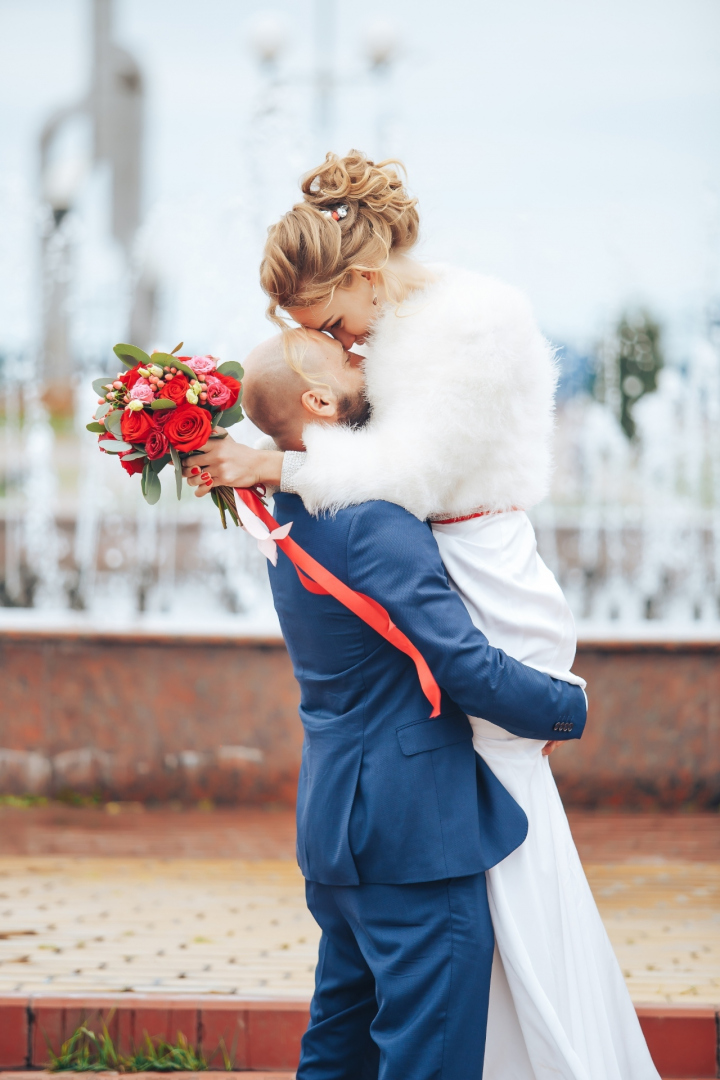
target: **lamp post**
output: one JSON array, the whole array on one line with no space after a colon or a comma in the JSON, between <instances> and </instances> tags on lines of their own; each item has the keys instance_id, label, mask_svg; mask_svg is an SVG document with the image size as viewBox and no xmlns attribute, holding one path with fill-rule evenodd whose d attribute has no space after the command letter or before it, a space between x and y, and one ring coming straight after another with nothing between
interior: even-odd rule
<instances>
[{"instance_id":1,"label":"lamp post","mask_svg":"<svg viewBox=\"0 0 720 1080\"><path fill-rule=\"evenodd\" d=\"M111 230L129 264L132 244L140 219L142 126L143 120L143 82L137 62L112 39L113 0L92 0L93 20L93 60L91 85L86 95L78 101L57 111L44 125L40 138L40 171L43 197L52 213L43 241L44 326L43 333L42 379L57 400L52 403L62 411L69 409L68 389L74 368L69 345L67 310L71 264L71 256L65 219L75 204L85 174L91 163L56 152L68 124L83 119L91 125L93 163L108 162L111 176ZM153 315L153 306L150 285L144 278L134 285L130 334L140 345L148 342Z\"/></svg>"},{"instance_id":2,"label":"lamp post","mask_svg":"<svg viewBox=\"0 0 720 1080\"><path fill-rule=\"evenodd\" d=\"M315 67L314 76L315 102L314 106L315 118L315 129L319 159L323 157L332 147L335 123L334 109L336 88L334 57L336 41L336 0L315 0Z\"/></svg>"},{"instance_id":3,"label":"lamp post","mask_svg":"<svg viewBox=\"0 0 720 1080\"><path fill-rule=\"evenodd\" d=\"M248 130L248 149L247 154L249 173L252 226L261 247L265 228L267 224L272 191L277 182L277 156L284 146L283 127L287 120L284 116L283 83L279 62L285 52L288 41L288 29L285 20L276 13L264 13L249 25L248 44L258 66L259 82L252 105Z\"/></svg>"},{"instance_id":4,"label":"lamp post","mask_svg":"<svg viewBox=\"0 0 720 1080\"><path fill-rule=\"evenodd\" d=\"M374 82L376 95L375 118L376 125L374 150L376 157L380 160L386 156L392 118L391 87L391 78L392 66L398 55L399 36L395 25L388 20L380 18L369 24L365 39L365 53Z\"/></svg>"},{"instance_id":5,"label":"lamp post","mask_svg":"<svg viewBox=\"0 0 720 1080\"><path fill-rule=\"evenodd\" d=\"M251 24L248 37L251 49L264 71L274 80L277 76L277 62L287 44L287 34L285 22L277 15L273 13L267 13L254 20Z\"/></svg>"}]
</instances>

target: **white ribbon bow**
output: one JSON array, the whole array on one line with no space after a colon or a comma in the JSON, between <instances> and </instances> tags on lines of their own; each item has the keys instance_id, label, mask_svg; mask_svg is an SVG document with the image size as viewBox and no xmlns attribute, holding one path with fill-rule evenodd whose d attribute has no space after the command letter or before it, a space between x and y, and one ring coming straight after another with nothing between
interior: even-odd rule
<instances>
[{"instance_id":1,"label":"white ribbon bow","mask_svg":"<svg viewBox=\"0 0 720 1080\"><path fill-rule=\"evenodd\" d=\"M275 540L283 539L287 537L291 529L293 521L271 531L241 499L237 499L236 504L239 518L244 529L257 540L259 551L276 566L277 562L277 547Z\"/></svg>"}]
</instances>

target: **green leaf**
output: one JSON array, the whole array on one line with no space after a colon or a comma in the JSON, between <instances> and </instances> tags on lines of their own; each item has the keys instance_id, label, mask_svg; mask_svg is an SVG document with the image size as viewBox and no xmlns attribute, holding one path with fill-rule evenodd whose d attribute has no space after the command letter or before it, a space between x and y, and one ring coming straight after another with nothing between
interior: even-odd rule
<instances>
[{"instance_id":1,"label":"green leaf","mask_svg":"<svg viewBox=\"0 0 720 1080\"><path fill-rule=\"evenodd\" d=\"M104 398L108 391L104 388L107 386L112 386L114 379L111 377L102 377L97 379L93 380L92 385L93 389L98 396L102 396Z\"/></svg>"},{"instance_id":2,"label":"green leaf","mask_svg":"<svg viewBox=\"0 0 720 1080\"><path fill-rule=\"evenodd\" d=\"M220 512L221 521L223 529L227 530L227 524L225 508L225 504L219 496L216 489L211 489L211 499Z\"/></svg>"},{"instance_id":3,"label":"green leaf","mask_svg":"<svg viewBox=\"0 0 720 1080\"><path fill-rule=\"evenodd\" d=\"M175 448L171 446L170 449L170 453L175 470L177 498L179 502L182 496L182 484L183 480L182 471L182 464L179 454Z\"/></svg>"},{"instance_id":4,"label":"green leaf","mask_svg":"<svg viewBox=\"0 0 720 1080\"><path fill-rule=\"evenodd\" d=\"M122 438L121 422L124 410L118 409L114 409L107 414L105 418L105 428L118 439Z\"/></svg>"},{"instance_id":5,"label":"green leaf","mask_svg":"<svg viewBox=\"0 0 720 1080\"><path fill-rule=\"evenodd\" d=\"M170 463L171 459L170 455L167 454L160 458L152 460L150 464L153 470L158 475L166 465Z\"/></svg>"},{"instance_id":6,"label":"green leaf","mask_svg":"<svg viewBox=\"0 0 720 1080\"><path fill-rule=\"evenodd\" d=\"M108 401L104 405L100 405L97 409L94 414L94 418L98 420L102 417L106 416L108 412L112 411L113 406Z\"/></svg>"},{"instance_id":7,"label":"green leaf","mask_svg":"<svg viewBox=\"0 0 720 1080\"><path fill-rule=\"evenodd\" d=\"M172 409L176 407L176 403L170 399L162 398L158 398L151 401L150 405L151 409L156 410Z\"/></svg>"},{"instance_id":8,"label":"green leaf","mask_svg":"<svg viewBox=\"0 0 720 1080\"><path fill-rule=\"evenodd\" d=\"M115 454L127 451L131 451L133 448L131 444L120 440L107 440L103 448L106 452Z\"/></svg>"},{"instance_id":9,"label":"green leaf","mask_svg":"<svg viewBox=\"0 0 720 1080\"><path fill-rule=\"evenodd\" d=\"M101 433L105 433L105 427L97 422L93 422L86 425L86 429L91 432L100 434Z\"/></svg>"},{"instance_id":10,"label":"green leaf","mask_svg":"<svg viewBox=\"0 0 720 1080\"><path fill-rule=\"evenodd\" d=\"M177 370L183 373L191 380L196 380L197 376L193 369L187 365L174 358L174 362L173 366L176 366Z\"/></svg>"},{"instance_id":11,"label":"green leaf","mask_svg":"<svg viewBox=\"0 0 720 1080\"><path fill-rule=\"evenodd\" d=\"M236 361L228 361L218 366L217 371L221 374L227 375L234 378L238 381L242 381L244 374L244 370L240 363Z\"/></svg>"},{"instance_id":12,"label":"green leaf","mask_svg":"<svg viewBox=\"0 0 720 1080\"><path fill-rule=\"evenodd\" d=\"M114 346L113 350L117 357L129 368L133 368L138 362L145 366L150 362L150 358L147 353L137 347L130 344L120 343Z\"/></svg>"},{"instance_id":13,"label":"green leaf","mask_svg":"<svg viewBox=\"0 0 720 1080\"><path fill-rule=\"evenodd\" d=\"M147 457L146 451L142 450L136 450L132 453L126 454L123 460L127 461L136 460Z\"/></svg>"},{"instance_id":14,"label":"green leaf","mask_svg":"<svg viewBox=\"0 0 720 1080\"><path fill-rule=\"evenodd\" d=\"M222 412L220 415L218 423L222 428L227 428L242 420L244 415L240 404L238 403L230 409Z\"/></svg>"},{"instance_id":15,"label":"green leaf","mask_svg":"<svg viewBox=\"0 0 720 1080\"><path fill-rule=\"evenodd\" d=\"M160 481L158 475L151 467L152 463L148 461L143 470L142 481L143 494L146 500L149 504L154 505L159 500L162 490Z\"/></svg>"},{"instance_id":16,"label":"green leaf","mask_svg":"<svg viewBox=\"0 0 720 1080\"><path fill-rule=\"evenodd\" d=\"M155 353L152 358L152 362L164 367L166 366L175 367L177 371L182 371L189 379L195 379L196 375L192 368L185 364L179 361L176 357L171 354L165 353Z\"/></svg>"},{"instance_id":17,"label":"green leaf","mask_svg":"<svg viewBox=\"0 0 720 1080\"><path fill-rule=\"evenodd\" d=\"M177 353L183 346L184 342L182 341L171 351L171 355L173 355Z\"/></svg>"}]
</instances>

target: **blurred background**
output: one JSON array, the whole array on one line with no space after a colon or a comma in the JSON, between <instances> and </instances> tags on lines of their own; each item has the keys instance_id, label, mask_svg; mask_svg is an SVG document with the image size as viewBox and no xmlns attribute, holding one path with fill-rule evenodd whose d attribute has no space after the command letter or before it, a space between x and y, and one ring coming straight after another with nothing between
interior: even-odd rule
<instances>
[{"instance_id":1,"label":"blurred background","mask_svg":"<svg viewBox=\"0 0 720 1080\"><path fill-rule=\"evenodd\" d=\"M98 450L85 428L95 406L89 379L118 369L110 348L119 339L168 350L183 338L186 350L238 360L270 330L256 276L265 230L296 199L298 178L329 149L401 157L422 214L421 258L454 262L502 277L528 291L545 334L558 346L561 368L554 493L534 514L542 553L562 581L583 634L716 634L720 615L720 10L712 0L613 0L480 3L387 0L380 14L344 0L288 0L271 5L242 0L0 0L0 341L2 429L0 509L0 624L239 625L275 632L262 561L243 535L219 532L215 508L186 494L178 505L168 485L155 509L144 505L138 483ZM246 421L232 435L251 443L254 435Z\"/></svg>"},{"instance_id":2,"label":"blurred background","mask_svg":"<svg viewBox=\"0 0 720 1080\"><path fill-rule=\"evenodd\" d=\"M550 759L590 881L635 1003L654 1006L643 1020L663 1076L715 1076L720 988L720 846L720 6L716 0L390 0L372 6L333 0L0 0L0 877L0 993L21 1000L13 1022L0 1001L0 1028L20 1032L14 1059L1 1039L0 1068L46 1061L45 1031L69 1040L75 1012L43 1013L38 995L74 993L78 1021L122 989L122 1009L134 1009L132 990L153 994L171 1019L163 993L193 996L189 1041L208 994L300 1001L299 1012L266 1028L267 1067L292 1068L311 987L318 931L307 915L294 858L294 804L302 746L297 687L271 604L264 558L241 530L223 532L211 501L176 495L170 469L155 507L86 429L97 404L90 380L117 372L116 341L237 360L272 331L256 277L267 226L296 201L300 176L331 150L402 158L422 216L421 258L449 261L506 279L527 292L561 365L553 493L532 512L541 552L568 595L580 633L575 670L589 681L590 719L585 735ZM246 420L231 435L252 444L256 434Z\"/></svg>"}]
</instances>

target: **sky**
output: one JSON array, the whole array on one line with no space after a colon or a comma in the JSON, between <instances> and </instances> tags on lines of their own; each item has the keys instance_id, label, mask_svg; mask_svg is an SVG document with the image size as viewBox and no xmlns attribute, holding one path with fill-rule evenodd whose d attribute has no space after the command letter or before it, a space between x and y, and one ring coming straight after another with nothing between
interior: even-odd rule
<instances>
[{"instance_id":1,"label":"sky","mask_svg":"<svg viewBox=\"0 0 720 1080\"><path fill-rule=\"evenodd\" d=\"M349 0L288 0L271 5L242 0L115 0L115 37L139 60L146 83L144 224L136 256L151 265L163 284L159 337L167 346L183 336L199 349L238 354L267 332L256 274L264 229L296 198L296 181L326 147L342 152L352 147L403 158L411 190L419 197L422 226L421 258L454 262L508 279L527 292L550 339L586 348L628 307L646 305L660 318L678 355L699 327L708 304L720 298L720 4L715 0L444 0L383 0L382 16L396 28L397 58L386 77L373 76L368 67L365 42L377 13ZM39 223L36 144L40 127L51 111L83 94L89 77L89 0L0 0L0 350L32 342L38 323L37 259ZM76 333L91 335L89 311L108 336L121 332L122 310L107 299L118 287L118 254L107 241L106 179L98 169L88 175L78 200ZM249 43L254 20L273 11L282 20L286 41L274 87L260 70ZM318 56L335 69L332 131L320 132L314 122L313 75Z\"/></svg>"}]
</instances>

